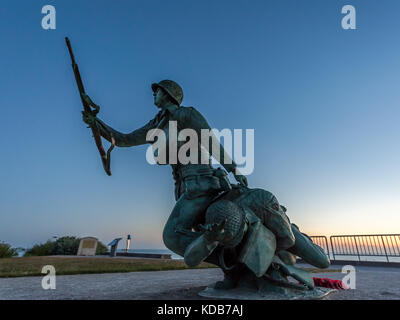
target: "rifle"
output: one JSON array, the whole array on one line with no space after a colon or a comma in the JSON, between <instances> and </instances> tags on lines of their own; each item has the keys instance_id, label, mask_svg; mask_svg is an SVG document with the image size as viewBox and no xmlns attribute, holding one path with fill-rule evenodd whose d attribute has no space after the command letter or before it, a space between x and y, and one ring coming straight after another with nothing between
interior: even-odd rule
<instances>
[{"instance_id":1,"label":"rifle","mask_svg":"<svg viewBox=\"0 0 400 320\"><path fill-rule=\"evenodd\" d=\"M79 91L82 104L85 112L91 113L95 116L100 111L100 107L92 102L88 103L84 98L85 92L83 84L81 78L78 66L75 61L74 55L72 49L71 44L67 36L65 39L71 59L72 63L72 67L77 85ZM115 141L110 132L111 141L111 145L106 154L102 144L100 132L97 126L93 126L91 129L97 147L99 151L104 169L107 175L111 176L110 163L110 158L111 152L115 145ZM94 110L91 109L93 106Z\"/></svg>"}]
</instances>

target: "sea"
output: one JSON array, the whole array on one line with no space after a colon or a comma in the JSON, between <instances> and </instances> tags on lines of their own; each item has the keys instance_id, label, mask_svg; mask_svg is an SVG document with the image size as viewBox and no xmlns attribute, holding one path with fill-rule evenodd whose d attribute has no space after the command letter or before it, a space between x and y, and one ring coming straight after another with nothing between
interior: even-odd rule
<instances>
[{"instance_id":1,"label":"sea","mask_svg":"<svg viewBox=\"0 0 400 320\"><path fill-rule=\"evenodd\" d=\"M349 261L349 263L353 261L377 262L391 262L400 263L400 257L398 256L389 256L387 259L386 256L362 256L361 254L359 258L357 255L335 255L335 258L331 253L329 257L331 261L338 260L345 261Z\"/></svg>"},{"instance_id":2,"label":"sea","mask_svg":"<svg viewBox=\"0 0 400 320\"><path fill-rule=\"evenodd\" d=\"M182 259L184 258L180 256L167 249L129 249L128 252L135 253L141 253L160 254L170 254L172 259L177 259L175 260ZM126 252L126 250L124 249L119 249L118 252Z\"/></svg>"}]
</instances>

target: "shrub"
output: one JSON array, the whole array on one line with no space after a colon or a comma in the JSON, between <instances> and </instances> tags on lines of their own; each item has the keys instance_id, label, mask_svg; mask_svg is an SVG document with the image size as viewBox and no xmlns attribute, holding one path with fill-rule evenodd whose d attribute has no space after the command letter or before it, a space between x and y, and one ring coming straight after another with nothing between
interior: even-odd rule
<instances>
[{"instance_id":1,"label":"shrub","mask_svg":"<svg viewBox=\"0 0 400 320\"><path fill-rule=\"evenodd\" d=\"M17 249L11 247L9 244L1 242L0 245L0 258L10 258L18 255Z\"/></svg>"},{"instance_id":2,"label":"shrub","mask_svg":"<svg viewBox=\"0 0 400 320\"><path fill-rule=\"evenodd\" d=\"M98 243L96 251L96 255L104 255L108 253L108 249L107 246L105 246L102 242L98 241Z\"/></svg>"},{"instance_id":3,"label":"shrub","mask_svg":"<svg viewBox=\"0 0 400 320\"><path fill-rule=\"evenodd\" d=\"M37 244L35 245L31 248L27 249L24 255L25 256L44 256L51 255L53 251L54 245L55 243L49 240L48 241L42 244Z\"/></svg>"},{"instance_id":4,"label":"shrub","mask_svg":"<svg viewBox=\"0 0 400 320\"><path fill-rule=\"evenodd\" d=\"M55 241L53 250L51 254L54 255L76 255L78 251L80 240L80 239L73 236L65 236L60 238L59 238Z\"/></svg>"},{"instance_id":5,"label":"shrub","mask_svg":"<svg viewBox=\"0 0 400 320\"><path fill-rule=\"evenodd\" d=\"M72 236L65 236L59 238L55 241L48 240L48 241L42 244L37 244L32 247L25 252L24 256L36 256L59 255L76 255L78 251L80 240L79 238ZM98 240L98 245L96 250L96 254L100 255L107 254L108 248L102 243Z\"/></svg>"}]
</instances>

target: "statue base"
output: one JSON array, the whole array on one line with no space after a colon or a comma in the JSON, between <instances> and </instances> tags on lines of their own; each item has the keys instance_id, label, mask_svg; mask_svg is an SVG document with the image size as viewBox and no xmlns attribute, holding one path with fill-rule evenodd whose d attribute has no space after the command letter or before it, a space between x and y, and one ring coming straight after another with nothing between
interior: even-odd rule
<instances>
[{"instance_id":1,"label":"statue base","mask_svg":"<svg viewBox=\"0 0 400 320\"><path fill-rule=\"evenodd\" d=\"M243 282L239 283L237 287L230 289L215 289L214 286L210 286L198 293L201 297L217 299L251 300L319 300L326 299L328 295L336 292L339 290L327 288L317 287L313 289L301 288L296 284L284 286L272 282L266 279L259 279L256 286L255 283Z\"/></svg>"}]
</instances>

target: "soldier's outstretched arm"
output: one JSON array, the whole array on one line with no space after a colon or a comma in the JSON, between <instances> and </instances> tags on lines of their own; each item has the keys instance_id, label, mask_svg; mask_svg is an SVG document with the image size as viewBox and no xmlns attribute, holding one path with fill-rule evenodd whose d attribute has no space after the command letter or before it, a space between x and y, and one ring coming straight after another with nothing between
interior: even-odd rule
<instances>
[{"instance_id":1,"label":"soldier's outstretched arm","mask_svg":"<svg viewBox=\"0 0 400 320\"><path fill-rule=\"evenodd\" d=\"M96 120L96 124L102 136L106 139L111 142L111 135L115 140L115 144L119 147L129 147L141 145L148 143L146 140L146 137L149 130L155 128L155 123L154 119L150 120L147 124L142 127L131 132L132 133L125 134L118 131L105 124L104 122L97 118Z\"/></svg>"},{"instance_id":2,"label":"soldier's outstretched arm","mask_svg":"<svg viewBox=\"0 0 400 320\"><path fill-rule=\"evenodd\" d=\"M150 120L147 124L142 127L127 134L122 133L114 129L106 124L92 113L84 111L82 113L83 117L83 121L90 126L96 126L99 130L102 137L111 142L111 135L115 141L115 145L119 147L128 147L140 145L147 143L146 138L147 132L152 129L156 127L156 118ZM87 99L91 99L88 96Z\"/></svg>"}]
</instances>

